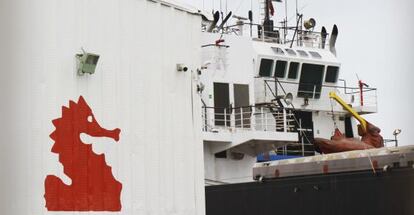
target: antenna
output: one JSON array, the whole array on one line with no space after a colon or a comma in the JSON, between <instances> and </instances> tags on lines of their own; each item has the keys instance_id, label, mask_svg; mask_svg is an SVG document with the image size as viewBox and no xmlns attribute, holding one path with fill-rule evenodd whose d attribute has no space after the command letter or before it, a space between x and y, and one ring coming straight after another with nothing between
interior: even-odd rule
<instances>
[{"instance_id":1,"label":"antenna","mask_svg":"<svg viewBox=\"0 0 414 215\"><path fill-rule=\"evenodd\" d=\"M298 14L298 0L296 0L296 20L297 22Z\"/></svg>"},{"instance_id":2,"label":"antenna","mask_svg":"<svg viewBox=\"0 0 414 215\"><path fill-rule=\"evenodd\" d=\"M285 19L283 29L284 27L284 42L285 44L288 32L288 9L287 9L288 7L287 0L285 0Z\"/></svg>"},{"instance_id":3,"label":"antenna","mask_svg":"<svg viewBox=\"0 0 414 215\"><path fill-rule=\"evenodd\" d=\"M223 21L223 15L222 4L222 0L220 0L220 11L222 18L222 23Z\"/></svg>"},{"instance_id":4,"label":"antenna","mask_svg":"<svg viewBox=\"0 0 414 215\"><path fill-rule=\"evenodd\" d=\"M228 14L228 1L226 0L225 5L226 14Z\"/></svg>"},{"instance_id":5,"label":"antenna","mask_svg":"<svg viewBox=\"0 0 414 215\"><path fill-rule=\"evenodd\" d=\"M228 15L227 13L227 15L222 22L218 28L218 29L222 29L223 28L225 23L228 21L232 14L231 10Z\"/></svg>"},{"instance_id":6,"label":"antenna","mask_svg":"<svg viewBox=\"0 0 414 215\"><path fill-rule=\"evenodd\" d=\"M286 28L288 26L287 21L288 23L288 14L287 16L288 12L288 8L287 10L288 7L287 0L285 0L285 14Z\"/></svg>"}]
</instances>

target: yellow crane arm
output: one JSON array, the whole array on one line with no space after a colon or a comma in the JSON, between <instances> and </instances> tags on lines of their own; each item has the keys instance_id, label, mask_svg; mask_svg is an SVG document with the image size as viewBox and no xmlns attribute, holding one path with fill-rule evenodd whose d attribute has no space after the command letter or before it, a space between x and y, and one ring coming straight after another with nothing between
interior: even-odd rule
<instances>
[{"instance_id":1,"label":"yellow crane arm","mask_svg":"<svg viewBox=\"0 0 414 215\"><path fill-rule=\"evenodd\" d=\"M366 131L367 123L367 121L363 118L351 107L344 101L334 92L330 92L329 95L329 97L335 100L345 109L350 113L351 113L353 117L354 117L359 121L364 132Z\"/></svg>"}]
</instances>

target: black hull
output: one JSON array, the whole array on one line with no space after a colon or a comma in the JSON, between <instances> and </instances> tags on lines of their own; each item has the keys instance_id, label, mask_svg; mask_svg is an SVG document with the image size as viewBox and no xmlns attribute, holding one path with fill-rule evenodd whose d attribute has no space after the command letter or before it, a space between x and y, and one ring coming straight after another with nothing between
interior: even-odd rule
<instances>
[{"instance_id":1,"label":"black hull","mask_svg":"<svg viewBox=\"0 0 414 215\"><path fill-rule=\"evenodd\" d=\"M394 168L386 172L377 172L376 176L372 171L350 172L325 175L319 175L285 178L262 182L256 182L237 184L213 186L206 187L206 215L213 215L329 215L414 215L414 168Z\"/></svg>"}]
</instances>

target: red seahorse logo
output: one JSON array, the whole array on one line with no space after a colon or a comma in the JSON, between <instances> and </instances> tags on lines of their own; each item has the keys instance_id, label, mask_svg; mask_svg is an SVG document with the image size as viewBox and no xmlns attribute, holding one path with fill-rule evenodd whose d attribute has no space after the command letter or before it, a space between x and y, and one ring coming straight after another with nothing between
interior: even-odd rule
<instances>
[{"instance_id":1,"label":"red seahorse logo","mask_svg":"<svg viewBox=\"0 0 414 215\"><path fill-rule=\"evenodd\" d=\"M59 161L63 164L64 172L73 182L69 185L64 184L61 179L53 175L48 175L45 180L45 193L46 207L48 211L121 211L121 205L120 196L122 184L114 178L110 167L106 163L104 154L98 155L92 151L92 145L83 143L80 138L80 134L84 133L94 137L107 137L117 141L119 140L120 129L108 130L101 127L96 120L90 107L81 95L77 103L70 101L69 107L62 106L62 117L52 121L56 129L50 136L55 142L51 151L59 155Z\"/></svg>"}]
</instances>

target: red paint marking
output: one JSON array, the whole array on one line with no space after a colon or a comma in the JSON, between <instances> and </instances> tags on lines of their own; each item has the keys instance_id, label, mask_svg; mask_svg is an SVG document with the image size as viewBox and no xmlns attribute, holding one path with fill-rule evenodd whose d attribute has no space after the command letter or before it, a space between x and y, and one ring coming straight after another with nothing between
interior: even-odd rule
<instances>
[{"instance_id":1,"label":"red paint marking","mask_svg":"<svg viewBox=\"0 0 414 215\"><path fill-rule=\"evenodd\" d=\"M327 164L326 164L324 165L323 166L323 173L325 174L329 172L329 168Z\"/></svg>"},{"instance_id":2,"label":"red paint marking","mask_svg":"<svg viewBox=\"0 0 414 215\"><path fill-rule=\"evenodd\" d=\"M278 169L276 169L274 173L275 178L276 177L279 177L280 173Z\"/></svg>"},{"instance_id":3,"label":"red paint marking","mask_svg":"<svg viewBox=\"0 0 414 215\"><path fill-rule=\"evenodd\" d=\"M378 161L377 160L373 160L372 163L372 165L374 169L378 169Z\"/></svg>"},{"instance_id":4,"label":"red paint marking","mask_svg":"<svg viewBox=\"0 0 414 215\"><path fill-rule=\"evenodd\" d=\"M97 122L94 117L91 109L81 95L77 103L70 101L69 107L62 107L62 117L52 121L56 129L50 136L55 142L51 151L59 155L59 160L62 164L64 168L64 172L73 182L69 185L64 184L61 179L53 175L48 175L45 180L45 192L46 208L50 211L121 211L121 206L120 195L122 188L122 184L115 179L112 173L111 167L106 164L105 155L97 155L92 150L92 146L83 143L79 137L82 132L94 137L108 137L118 141L120 132L119 128L112 130L107 130L101 127Z\"/></svg>"}]
</instances>

